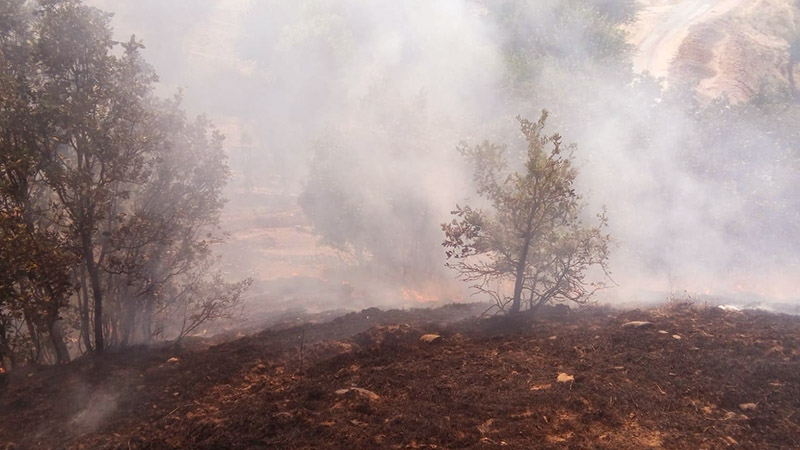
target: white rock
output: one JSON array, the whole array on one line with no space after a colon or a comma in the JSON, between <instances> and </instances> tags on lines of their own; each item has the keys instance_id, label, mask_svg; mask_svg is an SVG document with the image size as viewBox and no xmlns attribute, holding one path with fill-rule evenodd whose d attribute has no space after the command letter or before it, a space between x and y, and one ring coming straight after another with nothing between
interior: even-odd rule
<instances>
[{"instance_id":1,"label":"white rock","mask_svg":"<svg viewBox=\"0 0 800 450\"><path fill-rule=\"evenodd\" d=\"M575 377L566 373L559 373L556 381L561 383L570 382L574 382Z\"/></svg>"},{"instance_id":2,"label":"white rock","mask_svg":"<svg viewBox=\"0 0 800 450\"><path fill-rule=\"evenodd\" d=\"M645 321L632 321L622 324L623 329L624 328L648 328L653 326L655 325L651 322Z\"/></svg>"},{"instance_id":3,"label":"white rock","mask_svg":"<svg viewBox=\"0 0 800 450\"><path fill-rule=\"evenodd\" d=\"M422 336L418 339L422 342L431 343L436 342L441 340L443 338L439 335L433 334L426 334Z\"/></svg>"},{"instance_id":4,"label":"white rock","mask_svg":"<svg viewBox=\"0 0 800 450\"><path fill-rule=\"evenodd\" d=\"M379 395L371 391L362 388L354 387L349 387L351 388L340 389L334 392L338 395L345 395L350 392L354 392L363 397L373 401L380 399Z\"/></svg>"}]
</instances>

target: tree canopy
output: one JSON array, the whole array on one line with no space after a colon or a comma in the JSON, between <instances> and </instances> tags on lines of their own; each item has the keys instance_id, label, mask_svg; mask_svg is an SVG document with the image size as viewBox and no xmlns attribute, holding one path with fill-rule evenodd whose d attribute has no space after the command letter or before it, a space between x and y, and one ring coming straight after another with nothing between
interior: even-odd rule
<instances>
[{"instance_id":1,"label":"tree canopy","mask_svg":"<svg viewBox=\"0 0 800 450\"><path fill-rule=\"evenodd\" d=\"M0 319L0 361L62 362L77 353L163 338L182 338L206 321L231 314L251 280L227 283L215 268L212 245L221 241L218 224L223 203L222 190L231 175L222 146L223 138L206 118L187 119L179 96L164 101L153 94L158 77L140 54L143 44L133 36L124 44L113 40L109 22L111 15L73 0L22 1L4 0L0 2L0 158Z\"/></svg>"},{"instance_id":2,"label":"tree canopy","mask_svg":"<svg viewBox=\"0 0 800 450\"><path fill-rule=\"evenodd\" d=\"M458 150L474 167L474 181L478 193L485 201L486 207L457 206L452 213L455 217L450 223L441 224L446 237L443 243L450 266L479 293L491 295L500 309L518 313L523 305L532 309L549 302L569 301L583 303L597 290L604 286L603 281L588 282L586 272L595 265L605 271L609 253L609 235L602 233L606 223L605 213L600 213L596 226L585 226L581 220L582 205L573 185L578 172L572 163L573 146L564 146L560 134L545 135L543 131L547 117L546 110L536 123L519 117L520 129L527 145L519 165L505 147L488 142L473 146L462 144ZM509 297L508 282L514 283Z\"/></svg>"}]
</instances>

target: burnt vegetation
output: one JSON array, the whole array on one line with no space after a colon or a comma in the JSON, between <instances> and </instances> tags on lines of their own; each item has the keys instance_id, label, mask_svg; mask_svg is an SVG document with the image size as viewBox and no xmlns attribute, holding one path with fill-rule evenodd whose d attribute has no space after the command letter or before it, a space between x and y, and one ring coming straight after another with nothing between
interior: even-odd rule
<instances>
[{"instance_id":1,"label":"burnt vegetation","mask_svg":"<svg viewBox=\"0 0 800 450\"><path fill-rule=\"evenodd\" d=\"M488 320L467 319L485 309L485 303L420 310L363 310L325 323L273 328L246 338L204 349L130 351L112 358L84 359L63 367L48 367L16 373L0 399L0 437L20 448L203 448L369 449L378 448L584 448L629 449L660 448L712 449L742 446L750 448L792 448L799 444L795 414L800 387L795 376L800 367L800 321L793 317L754 312L728 312L710 307L677 305L656 310L620 312L594 309L565 313L548 306L540 307L538 318L498 316ZM430 332L441 336L431 343L419 339ZM624 327L629 322L648 322L650 327ZM299 336L303 335L305 350L301 361Z\"/></svg>"}]
</instances>

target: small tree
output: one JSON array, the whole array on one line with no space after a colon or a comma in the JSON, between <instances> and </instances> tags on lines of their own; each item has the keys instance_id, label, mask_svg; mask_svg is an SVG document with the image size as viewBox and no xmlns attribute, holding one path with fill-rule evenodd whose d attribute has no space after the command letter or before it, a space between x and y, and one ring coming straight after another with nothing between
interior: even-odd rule
<instances>
[{"instance_id":1,"label":"small tree","mask_svg":"<svg viewBox=\"0 0 800 450\"><path fill-rule=\"evenodd\" d=\"M559 134L548 136L542 134L548 113L544 110L538 123L518 118L527 146L527 152L520 154L519 169L511 166L504 147L487 142L473 147L461 144L458 151L474 166L474 179L478 194L488 202L486 210L457 206L452 213L455 217L451 222L442 224L448 266L455 269L461 279L473 283L471 287L476 291L491 296L502 311L508 309L513 313L519 312L525 300L531 310L545 303L570 301L584 304L598 290L606 285L609 236L603 232L607 224L605 211L598 215L599 222L590 228L580 221L582 204L573 187L577 172L572 163L573 145L563 148ZM599 267L604 275L598 282L588 282L586 272L593 266ZM509 298L506 287L513 280L513 293Z\"/></svg>"}]
</instances>

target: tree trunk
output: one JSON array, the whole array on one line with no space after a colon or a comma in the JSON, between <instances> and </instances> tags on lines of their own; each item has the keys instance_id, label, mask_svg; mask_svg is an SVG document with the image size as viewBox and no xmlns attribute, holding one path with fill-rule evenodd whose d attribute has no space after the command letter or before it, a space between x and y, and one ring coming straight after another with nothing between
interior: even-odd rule
<instances>
[{"instance_id":1,"label":"tree trunk","mask_svg":"<svg viewBox=\"0 0 800 450\"><path fill-rule=\"evenodd\" d=\"M152 340L152 326L154 303L152 295L148 294L145 300L145 313L142 321L143 329L143 339L145 343L149 344Z\"/></svg>"},{"instance_id":2,"label":"tree trunk","mask_svg":"<svg viewBox=\"0 0 800 450\"><path fill-rule=\"evenodd\" d=\"M5 362L6 353L9 353L8 356L10 357L10 351L7 340L5 323L0 319L0 368L5 368L4 364Z\"/></svg>"},{"instance_id":3,"label":"tree trunk","mask_svg":"<svg viewBox=\"0 0 800 450\"><path fill-rule=\"evenodd\" d=\"M86 280L86 272L82 269L80 269L80 273L81 291L78 298L81 323L81 332L87 352L93 351L93 347L91 342L91 338L89 332L89 307L88 288Z\"/></svg>"},{"instance_id":4,"label":"tree trunk","mask_svg":"<svg viewBox=\"0 0 800 450\"><path fill-rule=\"evenodd\" d=\"M510 312L513 313L518 313L521 308L521 300L524 284L525 272L530 241L530 237L526 235L525 244L520 255L520 259L517 265L516 272L514 295Z\"/></svg>"},{"instance_id":5,"label":"tree trunk","mask_svg":"<svg viewBox=\"0 0 800 450\"><path fill-rule=\"evenodd\" d=\"M42 353L40 337L36 328L32 317L29 310L26 307L23 312L23 317L29 333L31 341L34 345L34 349L35 353L31 355L32 362L35 364L38 363Z\"/></svg>"},{"instance_id":6,"label":"tree trunk","mask_svg":"<svg viewBox=\"0 0 800 450\"><path fill-rule=\"evenodd\" d=\"M120 308L122 315L120 322L121 336L120 347L126 347L131 340L131 339L135 324L137 302L131 296L128 288L124 287L120 302L120 304L125 306Z\"/></svg>"},{"instance_id":7,"label":"tree trunk","mask_svg":"<svg viewBox=\"0 0 800 450\"><path fill-rule=\"evenodd\" d=\"M68 349L64 340L62 327L58 320L49 322L49 331L56 355L56 364L62 364L70 361L70 357Z\"/></svg>"},{"instance_id":8,"label":"tree trunk","mask_svg":"<svg viewBox=\"0 0 800 450\"><path fill-rule=\"evenodd\" d=\"M69 353L64 340L62 327L59 321L59 313L60 309L65 303L62 296L56 293L49 283L45 283L44 289L50 301L47 310L46 325L54 348L56 359L56 365L70 361Z\"/></svg>"},{"instance_id":9,"label":"tree trunk","mask_svg":"<svg viewBox=\"0 0 800 450\"><path fill-rule=\"evenodd\" d=\"M533 232L533 220L536 209L532 207L527 220L527 223L524 238L524 242L516 269L514 295L510 312L513 313L518 313L521 308L522 293L524 286L525 272L527 265L527 259Z\"/></svg>"},{"instance_id":10,"label":"tree trunk","mask_svg":"<svg viewBox=\"0 0 800 450\"><path fill-rule=\"evenodd\" d=\"M100 273L94 258L94 252L92 245L91 238L84 235L83 240L83 249L85 264L89 277L93 293L94 307L94 325L95 351L98 353L103 353L104 349L103 318L103 293L101 288Z\"/></svg>"}]
</instances>

